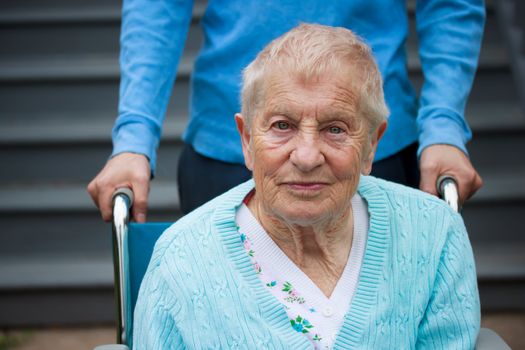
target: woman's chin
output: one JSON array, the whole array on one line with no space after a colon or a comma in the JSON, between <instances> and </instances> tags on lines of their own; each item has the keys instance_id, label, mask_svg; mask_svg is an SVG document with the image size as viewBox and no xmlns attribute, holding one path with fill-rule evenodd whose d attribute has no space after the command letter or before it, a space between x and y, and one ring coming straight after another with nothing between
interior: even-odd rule
<instances>
[{"instance_id":1,"label":"woman's chin","mask_svg":"<svg viewBox=\"0 0 525 350\"><path fill-rule=\"evenodd\" d=\"M329 220L330 213L327 211L322 209L319 204L313 203L307 204L301 203L300 205L292 204L282 208L277 213L286 223L295 225L304 226L309 226L324 221Z\"/></svg>"}]
</instances>

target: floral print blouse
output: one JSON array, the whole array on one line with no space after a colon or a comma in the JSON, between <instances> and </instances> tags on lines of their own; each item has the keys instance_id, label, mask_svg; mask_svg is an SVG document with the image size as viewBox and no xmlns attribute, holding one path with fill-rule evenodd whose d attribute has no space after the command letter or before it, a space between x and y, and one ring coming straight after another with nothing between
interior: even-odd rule
<instances>
[{"instance_id":1,"label":"floral print blouse","mask_svg":"<svg viewBox=\"0 0 525 350\"><path fill-rule=\"evenodd\" d=\"M236 217L240 239L252 263L254 269L261 281L267 288L283 305L289 317L291 328L305 336L311 342L315 349L331 349L355 291L365 248L368 226L368 216L366 204L362 198L356 194L352 200L352 206L354 218L354 231L352 247L346 267L331 296L327 298L322 292L282 251L268 235L252 214L248 207L244 204L238 209Z\"/></svg>"}]
</instances>

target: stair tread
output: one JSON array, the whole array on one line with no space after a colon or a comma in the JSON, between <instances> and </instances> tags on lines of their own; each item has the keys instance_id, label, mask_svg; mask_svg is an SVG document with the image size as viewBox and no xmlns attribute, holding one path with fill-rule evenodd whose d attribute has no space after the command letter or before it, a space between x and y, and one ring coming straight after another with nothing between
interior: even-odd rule
<instances>
[{"instance_id":1,"label":"stair tread","mask_svg":"<svg viewBox=\"0 0 525 350\"><path fill-rule=\"evenodd\" d=\"M63 114L40 115L38 119L34 120L28 125L27 120L32 117L24 115L0 118L0 144L10 144L63 143L110 142L115 116L111 114L94 116L90 114L80 112L75 114L76 118L71 118L71 113ZM472 129L476 133L475 137L484 132L510 132L525 131L525 118L520 109L518 101L511 103L492 103L487 106L473 103L467 108L466 115ZM187 111L175 111L178 115L168 115L164 122L162 139L171 141L180 140L188 119ZM494 118L495 114L499 118Z\"/></svg>"},{"instance_id":2,"label":"stair tread","mask_svg":"<svg viewBox=\"0 0 525 350\"><path fill-rule=\"evenodd\" d=\"M476 266L478 278L487 280L516 279L525 279L525 242L519 244L502 242L480 245L474 245L473 249L476 262Z\"/></svg>"},{"instance_id":3,"label":"stair tread","mask_svg":"<svg viewBox=\"0 0 525 350\"><path fill-rule=\"evenodd\" d=\"M49 143L62 143L69 142L74 143L83 142L110 142L111 138L111 132L115 119L115 115L108 115L104 118L99 115L95 118L91 115L82 116L82 113L78 113L75 118L70 118L71 114L63 115L51 115L47 117L41 117L27 126L27 118L21 117L8 120L0 120L0 144ZM162 139L167 140L180 140L187 122L187 114L176 116L169 116L165 119L163 129ZM85 122L89 119L89 123Z\"/></svg>"},{"instance_id":4,"label":"stair tread","mask_svg":"<svg viewBox=\"0 0 525 350\"><path fill-rule=\"evenodd\" d=\"M499 200L512 201L525 201L525 195L525 173L508 173L503 172L499 173L491 173L483 174L484 185L469 201L469 203L484 202L494 203Z\"/></svg>"},{"instance_id":5,"label":"stair tread","mask_svg":"<svg viewBox=\"0 0 525 350\"><path fill-rule=\"evenodd\" d=\"M75 21L100 21L109 20L116 21L120 20L120 2L115 3L105 2L80 5L74 2L68 2L51 6L47 3L37 2L37 5L32 7L24 3L19 7L3 8L0 14L0 24L22 24L38 22L39 23L54 23L64 21L68 22ZM205 12L206 6L206 1L196 1L194 6L193 13L194 18L201 18ZM407 1L407 9L411 15L415 13L415 0ZM487 0L486 5L487 9L492 9L494 6L492 0Z\"/></svg>"},{"instance_id":6,"label":"stair tread","mask_svg":"<svg viewBox=\"0 0 525 350\"><path fill-rule=\"evenodd\" d=\"M105 22L109 21L116 22L120 21L121 17L121 9L120 2L113 4L112 3L88 4L80 5L73 2L57 6L49 6L44 2L35 7L22 6L8 9L3 9L0 13L0 25L18 25L23 24L46 23L54 24L64 22L68 23L75 22ZM206 5L200 1L195 3L193 10L193 16L194 20L201 18L205 11Z\"/></svg>"},{"instance_id":7,"label":"stair tread","mask_svg":"<svg viewBox=\"0 0 525 350\"><path fill-rule=\"evenodd\" d=\"M80 257L75 255L49 256L39 256L34 254L23 259L17 258L0 258L0 290L37 288L95 288L113 285L112 256L86 256ZM501 280L525 280L525 242L518 244L501 243L486 245L477 245L473 247L476 263L477 274L480 281Z\"/></svg>"},{"instance_id":8,"label":"stair tread","mask_svg":"<svg viewBox=\"0 0 525 350\"><path fill-rule=\"evenodd\" d=\"M68 7L43 7L30 9L23 7L3 11L0 15L0 24L4 25L11 24L46 23L75 22L81 21L84 22L88 21L91 22L120 21L121 13L121 7L111 4L100 6L80 6L72 4Z\"/></svg>"},{"instance_id":9,"label":"stair tread","mask_svg":"<svg viewBox=\"0 0 525 350\"><path fill-rule=\"evenodd\" d=\"M7 212L41 211L46 212L57 211L64 212L97 210L87 194L84 183L47 183L19 184L13 183L0 186L0 208L0 212L9 213ZM470 199L469 204L500 201L525 201L525 173L514 173L510 174L502 173L500 174L484 174L484 186L474 197ZM162 180L158 181L152 181L149 202L149 208L153 210L169 208L173 210L179 207L177 187L175 181Z\"/></svg>"},{"instance_id":10,"label":"stair tread","mask_svg":"<svg viewBox=\"0 0 525 350\"><path fill-rule=\"evenodd\" d=\"M83 79L118 78L119 72L118 55L92 55L84 54L79 55L33 56L28 57L24 56L0 59L0 82L16 81ZM479 70L507 67L510 63L506 50L502 50L499 43L485 46L480 57ZM178 76L186 78L190 75L197 52L185 52L178 67ZM411 72L417 72L421 70L421 64L417 54L417 48L410 46L407 65Z\"/></svg>"},{"instance_id":11,"label":"stair tread","mask_svg":"<svg viewBox=\"0 0 525 350\"><path fill-rule=\"evenodd\" d=\"M97 79L116 79L120 76L118 57L107 55L73 55L66 57L32 57L30 58L22 57L16 60L0 60L0 82L19 81L61 80L80 79L88 80ZM185 54L181 59L178 68L178 78L188 78L193 68L194 54Z\"/></svg>"},{"instance_id":12,"label":"stair tread","mask_svg":"<svg viewBox=\"0 0 525 350\"><path fill-rule=\"evenodd\" d=\"M83 287L94 288L113 284L113 277L112 260L111 256L103 256L81 257L75 256L47 257L40 257L36 255L32 255L23 258L9 259L0 258L0 289L46 288Z\"/></svg>"},{"instance_id":13,"label":"stair tread","mask_svg":"<svg viewBox=\"0 0 525 350\"><path fill-rule=\"evenodd\" d=\"M63 212L74 211L84 211L97 210L90 198L86 189L87 184L67 183L53 184L46 183L42 184L34 184L26 185L14 184L0 186L0 198L4 199L0 203L0 212L13 212L36 211L50 212L55 211ZM169 208L174 210L179 207L177 187L175 182L163 181L153 181L151 185L148 208L152 210Z\"/></svg>"}]
</instances>

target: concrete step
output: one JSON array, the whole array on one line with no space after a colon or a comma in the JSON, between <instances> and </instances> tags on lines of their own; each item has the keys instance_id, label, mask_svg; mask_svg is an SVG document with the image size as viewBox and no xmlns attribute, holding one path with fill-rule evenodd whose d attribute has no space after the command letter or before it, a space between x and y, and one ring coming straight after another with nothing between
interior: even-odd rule
<instances>
[{"instance_id":1,"label":"concrete step","mask_svg":"<svg viewBox=\"0 0 525 350\"><path fill-rule=\"evenodd\" d=\"M79 6L72 4L68 7L60 9L42 7L38 11L32 12L23 8L6 12L0 11L0 41L4 44L0 48L0 57L7 62L26 61L32 58L49 57L55 60L77 56L99 56L118 57L120 29L120 9L116 8L112 4L91 7L91 5ZM202 44L202 31L197 23L203 11L203 7L195 5L194 10L194 19L191 24L185 47L186 51L195 54L200 48Z\"/></svg>"},{"instance_id":2,"label":"concrete step","mask_svg":"<svg viewBox=\"0 0 525 350\"><path fill-rule=\"evenodd\" d=\"M114 293L113 288L87 288L35 289L0 292L0 307L3 311L0 315L0 327L6 328L25 327L29 326L86 325L114 324L116 318L115 311ZM515 281L508 283L498 281L493 283L480 281L479 286L482 312L490 312L506 310L519 311L525 310L524 296L525 292L525 283Z\"/></svg>"},{"instance_id":3,"label":"concrete step","mask_svg":"<svg viewBox=\"0 0 525 350\"><path fill-rule=\"evenodd\" d=\"M98 23L110 21L120 21L121 13L121 0L74 0L70 1L58 0L49 0L44 3L37 0L27 0L22 2L14 0L4 0L0 6L0 26L16 25L41 24L48 24L81 22ZM200 19L205 11L206 4L206 0L195 0L193 13L195 21Z\"/></svg>"},{"instance_id":4,"label":"concrete step","mask_svg":"<svg viewBox=\"0 0 525 350\"><path fill-rule=\"evenodd\" d=\"M22 225L24 216L35 217L29 223L39 222L44 214L59 219L63 216L72 215L80 215L74 219L80 220L83 215L94 215L98 220L98 214L97 210L87 194L84 183L48 183L32 184L34 185L1 185L0 190L0 215L4 220L2 240L6 238L5 245L0 244L0 251L7 246L15 236L9 238L11 231L22 230L24 226L17 226L17 222ZM520 222L521 218L520 212L525 206L525 172L504 175L500 174L484 177L485 185L465 206L463 214L468 225L474 225L471 232L476 232L476 236L485 241L492 239L495 231L506 240L512 239L519 240L525 239L523 235L516 235L516 232L522 231ZM167 213L178 215L178 199L176 182L173 177L170 181L152 181L150 194L149 207L152 212ZM53 225L51 220L45 224L52 230L59 229L60 225ZM492 228L501 227L502 221L506 230L498 229L492 232ZM68 230L76 226L65 225L63 229ZM491 219L501 217L505 219L501 221ZM479 232L488 231L486 237ZM486 223L491 230L483 229ZM80 231L85 225L78 225Z\"/></svg>"},{"instance_id":5,"label":"concrete step","mask_svg":"<svg viewBox=\"0 0 525 350\"><path fill-rule=\"evenodd\" d=\"M478 205L488 204L492 205L496 204L513 203L521 203L525 204L525 171L522 170L514 172L494 172L484 174L484 185L469 201L467 207Z\"/></svg>"},{"instance_id":6,"label":"concrete step","mask_svg":"<svg viewBox=\"0 0 525 350\"><path fill-rule=\"evenodd\" d=\"M0 201L0 213L39 212L45 212L49 213L56 212L62 213L75 212L91 212L96 211L96 207L91 201L86 191L85 184L71 183L42 183L31 185L21 185L1 186L0 190L2 201ZM150 190L150 208L155 209L178 208L178 198L176 186L175 182L158 181L154 181Z\"/></svg>"},{"instance_id":7,"label":"concrete step","mask_svg":"<svg viewBox=\"0 0 525 350\"><path fill-rule=\"evenodd\" d=\"M496 5L496 14L500 24L504 40L509 53L511 65L515 76L517 77L516 84L522 107L525 109L525 28L525 8L519 0L514 1L510 0L499 0Z\"/></svg>"},{"instance_id":8,"label":"concrete step","mask_svg":"<svg viewBox=\"0 0 525 350\"><path fill-rule=\"evenodd\" d=\"M118 68L118 48L119 22L95 25L82 23L69 24L67 28L57 28L55 22L51 28L0 28L0 38L4 44L0 51L0 83L5 82L75 79L117 78L119 73ZM479 64L482 69L507 67L509 63L508 53L502 43L495 19L489 16ZM199 25L195 23L191 26L180 71L184 75L188 75L195 57L202 44L202 34ZM417 51L417 39L413 32L407 41L408 65L410 71L415 72L419 71L421 67ZM24 42L36 43L33 45L20 45ZM60 33L61 41L54 40ZM0 24L2 19L0 15Z\"/></svg>"},{"instance_id":9,"label":"concrete step","mask_svg":"<svg viewBox=\"0 0 525 350\"><path fill-rule=\"evenodd\" d=\"M84 110L67 113L41 113L34 115L14 112L10 115L6 114L0 120L0 144L11 145L44 144L64 142L69 143L105 143L109 140L115 117L115 113L111 111L99 111L90 113ZM486 96L491 91L480 83L475 87L466 111L466 117L475 133L503 133L511 131L516 132L520 130L525 131L525 118L516 100L507 95L493 96L492 100L487 101ZM168 112L163 130L164 139L173 141L180 139L187 120L186 109L181 106L174 106L174 102ZM178 95L178 100L182 100L182 95L187 93L186 87L181 83L175 87L174 95ZM505 84L500 76L491 79L501 85ZM32 124L27 125L30 119Z\"/></svg>"},{"instance_id":10,"label":"concrete step","mask_svg":"<svg viewBox=\"0 0 525 350\"><path fill-rule=\"evenodd\" d=\"M60 123L36 124L26 130L13 127L4 129L0 127L0 164L10 164L0 170L0 183L39 184L47 181L56 183L76 181L86 183L98 173L108 159L112 149L110 138L112 121L108 119L105 123L87 122L72 123L62 127ZM517 160L515 155L523 153L525 146L525 132L522 127L515 131L476 133L473 140L468 146L472 162L483 177L494 173L511 175L525 172L525 163ZM176 175L176 168L182 145L179 137L186 123L183 119L169 118L165 127L166 132L159 148L156 175L158 179L173 179ZM54 134L64 133L55 139ZM11 131L12 135L3 137Z\"/></svg>"},{"instance_id":11,"label":"concrete step","mask_svg":"<svg viewBox=\"0 0 525 350\"><path fill-rule=\"evenodd\" d=\"M30 135L40 134L31 130L33 124L38 131L42 128L50 135L37 137L37 139L47 138L63 133L58 129L44 127L47 123L51 125L62 124L67 129L69 124L76 126L82 121L88 120L95 125L112 124L116 115L118 100L118 80L99 77L88 80L74 79L57 82L50 81L10 83L0 84L0 143L32 143ZM474 131L521 129L525 124L525 117L520 108L512 76L507 68L480 72L474 84L466 111L466 115ZM175 84L168 111L168 116L185 116L188 110L189 86L185 76L181 76ZM411 75L415 85L418 89L422 79L421 75ZM83 141L93 136L89 126L86 130L86 137L78 139ZM103 135L110 135L107 131Z\"/></svg>"},{"instance_id":12,"label":"concrete step","mask_svg":"<svg viewBox=\"0 0 525 350\"><path fill-rule=\"evenodd\" d=\"M49 25L79 23L102 24L120 21L121 15L121 7L119 1L107 1L107 3L96 4L77 4L73 3L68 5L60 4L56 6L39 7L9 4L7 8L2 8L2 13L0 13L0 25L3 27L29 25Z\"/></svg>"},{"instance_id":13,"label":"concrete step","mask_svg":"<svg viewBox=\"0 0 525 350\"><path fill-rule=\"evenodd\" d=\"M86 55L81 56L65 57L49 57L49 56L25 58L13 61L0 60L0 83L6 83L13 82L17 83L24 82L83 80L86 81L106 79L118 79L120 74L119 69L118 56ZM181 79L188 80L193 67L194 55L189 54L182 57L178 69L177 76Z\"/></svg>"},{"instance_id":14,"label":"concrete step","mask_svg":"<svg viewBox=\"0 0 525 350\"><path fill-rule=\"evenodd\" d=\"M113 273L111 253L105 250L106 255L81 256L71 254L68 256L40 256L36 254L29 256L25 256L23 260L16 257L12 258L0 258L0 274L2 282L1 287L3 291L9 290L30 289L57 288L76 288L111 287L113 284ZM111 239L108 233L108 245L111 245Z\"/></svg>"},{"instance_id":15,"label":"concrete step","mask_svg":"<svg viewBox=\"0 0 525 350\"><path fill-rule=\"evenodd\" d=\"M89 259L75 258L52 258L9 262L4 259L0 259L0 307L3 311L0 315L0 327L7 327L49 324L89 324L105 322L112 322L115 318L114 310L112 265L109 256ZM484 312L511 308L515 310L525 310L525 300L522 295L525 291L525 260L522 252L525 245L509 247L474 247L475 251L482 308Z\"/></svg>"},{"instance_id":16,"label":"concrete step","mask_svg":"<svg viewBox=\"0 0 525 350\"><path fill-rule=\"evenodd\" d=\"M39 145L64 143L71 144L85 143L102 144L107 144L110 140L115 117L113 113L104 115L98 114L94 115L88 114L76 113L73 119L71 114L57 115L39 115L37 119L31 125L27 125L27 116L20 116L12 118L12 120L4 120L0 119L0 144L6 145ZM168 115L164 122L162 140L178 141L182 136L183 131L187 123L188 116L184 112L184 115Z\"/></svg>"},{"instance_id":17,"label":"concrete step","mask_svg":"<svg viewBox=\"0 0 525 350\"><path fill-rule=\"evenodd\" d=\"M471 161L479 170L482 175L501 174L506 174L510 175L522 173L524 162L520 161L520 157L525 151L525 135L521 129L514 132L507 132L481 133L475 134L473 140L468 145Z\"/></svg>"},{"instance_id":18,"label":"concrete step","mask_svg":"<svg viewBox=\"0 0 525 350\"><path fill-rule=\"evenodd\" d=\"M87 183L81 182L67 182L63 180L56 182L44 181L3 183L0 187L0 210L1 214L11 214L23 212L42 212L46 213L59 212L88 212L96 209L88 196L86 189ZM484 186L469 201L465 209L474 206L490 204L519 203L525 204L525 170L521 168L519 171L505 172L495 172L483 174L484 180ZM169 180L155 180L151 182L150 197L150 208L162 210L178 208L178 200L175 175Z\"/></svg>"},{"instance_id":19,"label":"concrete step","mask_svg":"<svg viewBox=\"0 0 525 350\"><path fill-rule=\"evenodd\" d=\"M0 189L1 198L4 204L0 210L0 222L2 222L2 235L0 235L0 260L15 262L35 261L59 258L74 258L80 261L103 258L111 255L111 224L103 222L100 214L88 195L84 184L55 185L45 184L38 186L9 187ZM170 183L156 180L152 183L150 192L149 201L148 221L155 222L174 222L182 215L178 209L178 194L174 179Z\"/></svg>"},{"instance_id":20,"label":"concrete step","mask_svg":"<svg viewBox=\"0 0 525 350\"><path fill-rule=\"evenodd\" d=\"M120 26L120 3L115 1L87 3L78 0L71 3L65 3L55 0L49 5L44 6L38 3L23 3L7 1L0 12L0 40L3 44L0 50L0 56L5 63L0 62L0 68L5 64L6 69L0 69L0 81L6 76L12 79L19 73L25 78L23 66L5 74L8 66L13 66L12 62L37 61L44 57L56 62L69 61L77 56L99 56L118 57L118 46ZM509 60L501 39L495 16L489 11L480 62L481 67L499 67L508 65ZM197 23L205 11L206 1L197 1L194 7L194 15L186 46L186 51L192 58L202 45L202 33ZM407 49L409 53L408 67L412 70L420 70L420 65L417 53L417 42L413 15L410 19L411 33L407 42ZM51 73L38 72L37 76L46 76ZM29 64L29 71L34 71L38 68ZM409 5L409 10L413 14L413 6ZM54 39L60 36L60 40Z\"/></svg>"},{"instance_id":21,"label":"concrete step","mask_svg":"<svg viewBox=\"0 0 525 350\"><path fill-rule=\"evenodd\" d=\"M74 258L80 261L103 258L111 255L111 224L103 222L97 210L93 209L88 211L75 211L66 209L62 211L54 210L26 211L15 213L4 213L0 214L2 222L2 232L0 252L1 259L12 262L33 261L60 258ZM175 206L156 209L155 198L151 197L152 204L148 213L148 222L175 222L181 215ZM176 193L175 195L168 200L176 201Z\"/></svg>"},{"instance_id":22,"label":"concrete step","mask_svg":"<svg viewBox=\"0 0 525 350\"><path fill-rule=\"evenodd\" d=\"M76 80L119 79L119 68L118 55L112 55L96 52L95 53L51 55L47 55L7 56L0 58L0 84L8 83L61 81ZM483 48L480 58L480 69L500 69L508 67L509 63L507 53L503 48L495 44ZM177 77L187 80L193 68L193 64L198 50L186 49L179 64ZM421 66L415 47L409 47L408 66L411 74L419 74Z\"/></svg>"},{"instance_id":23,"label":"concrete step","mask_svg":"<svg viewBox=\"0 0 525 350\"><path fill-rule=\"evenodd\" d=\"M52 326L61 325L89 325L114 324L116 317L115 310L114 291L112 287L92 287L88 288L62 288L26 289L11 291L0 291L0 307L2 311L0 315L0 327L4 328Z\"/></svg>"},{"instance_id":24,"label":"concrete step","mask_svg":"<svg viewBox=\"0 0 525 350\"><path fill-rule=\"evenodd\" d=\"M525 253L525 241L521 244L516 244L504 242L496 244L477 244L473 246L474 253L476 261L476 267L478 275L478 279L482 281L520 280L525 281Z\"/></svg>"},{"instance_id":25,"label":"concrete step","mask_svg":"<svg viewBox=\"0 0 525 350\"><path fill-rule=\"evenodd\" d=\"M47 21L68 20L74 13L77 17L81 17L84 12L93 13L98 13L98 17L109 16L106 9L119 9L121 5L121 0L48 0L44 3L38 0L26 0L22 2L15 0L3 0L0 6L2 16L0 16L0 23L31 23L39 20L43 18ZM194 6L196 11L197 17L201 17L204 11L207 1L205 0L194 0ZM407 8L410 14L414 15L416 4L416 0L407 0ZM485 4L489 13L492 13L494 6L494 0L486 0ZM116 11L111 13L112 18L118 18L121 14Z\"/></svg>"},{"instance_id":26,"label":"concrete step","mask_svg":"<svg viewBox=\"0 0 525 350\"><path fill-rule=\"evenodd\" d=\"M38 120L44 121L50 118L55 119L65 117L66 121L74 119L77 115L88 123L93 119L110 117L113 121L116 117L118 105L118 80L111 80L102 79L86 81L78 80L64 81L60 83L52 82L0 84L0 124L32 123ZM186 115L188 110L189 84L181 78L174 85L173 93L170 102L171 108L169 113L173 115Z\"/></svg>"},{"instance_id":27,"label":"concrete step","mask_svg":"<svg viewBox=\"0 0 525 350\"><path fill-rule=\"evenodd\" d=\"M94 288L98 287L109 288L113 285L113 273L111 251L110 233L107 231L107 248L97 254L80 256L71 254L48 256L33 254L22 259L10 257L0 259L0 291L28 289L69 288ZM501 243L497 245L482 245L478 244L473 247L476 261L477 274L480 281L515 280L525 280L525 243L518 245Z\"/></svg>"},{"instance_id":28,"label":"concrete step","mask_svg":"<svg viewBox=\"0 0 525 350\"><path fill-rule=\"evenodd\" d=\"M15 146L0 146L0 162L6 162L10 166L3 166L0 170L0 183L31 184L44 182L61 183L73 181L87 183L100 171L107 160L112 150L110 142L100 144L94 143L48 143L40 145ZM157 179L173 179L176 175L176 167L182 147L180 142L162 142L158 154Z\"/></svg>"}]
</instances>

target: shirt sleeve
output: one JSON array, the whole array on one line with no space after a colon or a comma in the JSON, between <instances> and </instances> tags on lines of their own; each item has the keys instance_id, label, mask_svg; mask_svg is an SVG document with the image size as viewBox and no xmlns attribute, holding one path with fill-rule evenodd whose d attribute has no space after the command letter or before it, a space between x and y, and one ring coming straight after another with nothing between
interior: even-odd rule
<instances>
[{"instance_id":1,"label":"shirt sleeve","mask_svg":"<svg viewBox=\"0 0 525 350\"><path fill-rule=\"evenodd\" d=\"M120 44L120 71L121 75L118 114L112 133L113 147L112 156L125 151L147 155L153 174L156 167L156 152L159 142L164 118L175 78L177 67L182 54L192 16L193 0L160 0L156 1L144 0L125 0L123 4Z\"/></svg>"},{"instance_id":2,"label":"shirt sleeve","mask_svg":"<svg viewBox=\"0 0 525 350\"><path fill-rule=\"evenodd\" d=\"M475 266L472 250L462 219L455 213L441 254L432 294L424 316L419 326L416 349L474 349L480 326L480 305Z\"/></svg>"},{"instance_id":3,"label":"shirt sleeve","mask_svg":"<svg viewBox=\"0 0 525 350\"><path fill-rule=\"evenodd\" d=\"M419 40L419 51L424 77L424 81L420 97L420 104L417 119L419 142L418 157L424 148L434 144L448 144L457 147L468 155L465 145L471 138L472 134L464 115L465 106L472 84L478 61L485 18L484 0L418 0L416 7L416 27Z\"/></svg>"}]
</instances>

